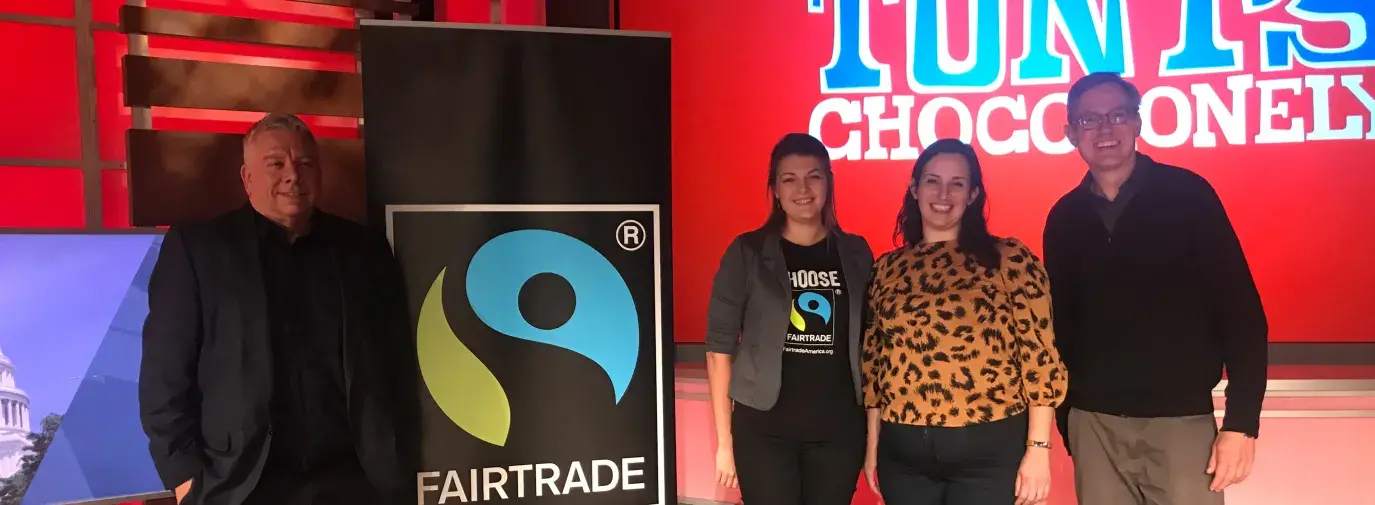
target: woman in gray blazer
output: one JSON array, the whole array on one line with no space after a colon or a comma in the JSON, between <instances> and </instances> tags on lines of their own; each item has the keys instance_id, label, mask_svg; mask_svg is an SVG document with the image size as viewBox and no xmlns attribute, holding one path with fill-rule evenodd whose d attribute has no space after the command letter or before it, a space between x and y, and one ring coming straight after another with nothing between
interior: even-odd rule
<instances>
[{"instance_id":1,"label":"woman in gray blazer","mask_svg":"<svg viewBox=\"0 0 1375 505\"><path fill-rule=\"evenodd\" d=\"M718 482L728 487L739 485L744 503L751 505L848 505L853 497L865 454L865 415L862 403L859 361L866 288L874 256L864 238L841 231L835 216L833 174L825 145L807 134L786 134L772 150L768 179L772 209L764 226L736 237L724 253L713 283L706 339L708 376L718 444L716 460Z\"/></svg>"}]
</instances>

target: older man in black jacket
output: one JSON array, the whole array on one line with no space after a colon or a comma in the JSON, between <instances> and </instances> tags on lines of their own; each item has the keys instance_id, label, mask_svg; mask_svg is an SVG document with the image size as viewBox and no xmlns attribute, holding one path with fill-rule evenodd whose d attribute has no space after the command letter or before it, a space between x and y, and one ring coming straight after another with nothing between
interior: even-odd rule
<instances>
[{"instance_id":1,"label":"older man in black jacket","mask_svg":"<svg viewBox=\"0 0 1375 505\"><path fill-rule=\"evenodd\" d=\"M408 400L416 391L408 312L399 268L385 239L357 225L314 208L322 184L316 140L304 123L292 115L268 115L247 131L241 176L250 204L207 222L169 228L149 285L149 315L145 324L140 383L141 416L158 473L180 503L196 505L286 505L316 503L362 504L399 503L411 488L414 441L403 435L417 431L409 420L414 407Z\"/></svg>"}]
</instances>

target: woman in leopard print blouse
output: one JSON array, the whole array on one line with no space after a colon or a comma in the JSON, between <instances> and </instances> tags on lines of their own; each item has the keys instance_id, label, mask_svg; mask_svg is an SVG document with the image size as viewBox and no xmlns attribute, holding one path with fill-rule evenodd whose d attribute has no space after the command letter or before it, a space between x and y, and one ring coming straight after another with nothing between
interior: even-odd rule
<instances>
[{"instance_id":1,"label":"woman in leopard print blouse","mask_svg":"<svg viewBox=\"0 0 1375 505\"><path fill-rule=\"evenodd\" d=\"M948 138L930 145L916 161L895 231L905 245L878 258L870 287L863 357L864 393L869 425L865 475L886 502L907 505L1021 505L1041 503L1049 496L1051 434L1055 409L1065 395L1068 377L1053 344L1048 278L1038 258L1015 238L998 239L989 233L983 211L987 197L978 160L970 145Z\"/></svg>"}]
</instances>

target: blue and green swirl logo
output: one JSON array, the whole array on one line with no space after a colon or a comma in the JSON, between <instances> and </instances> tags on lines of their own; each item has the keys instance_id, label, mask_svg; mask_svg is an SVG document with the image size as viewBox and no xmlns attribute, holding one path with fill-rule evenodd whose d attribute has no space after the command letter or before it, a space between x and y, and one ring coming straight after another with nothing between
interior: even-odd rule
<instances>
[{"instance_id":1,"label":"blue and green swirl logo","mask_svg":"<svg viewBox=\"0 0 1375 505\"><path fill-rule=\"evenodd\" d=\"M790 321L794 327L799 331L806 331L806 321L798 311L799 307L803 311L816 315L822 319L824 323L829 323L832 313L832 308L830 303L826 298L819 294L814 292L804 292L797 297L796 304L791 308L790 315Z\"/></svg>"},{"instance_id":2,"label":"blue and green swirl logo","mask_svg":"<svg viewBox=\"0 0 1375 505\"><path fill-rule=\"evenodd\" d=\"M595 248L569 235L546 230L527 229L505 233L486 242L472 257L465 275L465 297L477 317L492 330L511 337L569 350L593 361L608 375L619 404L636 369L640 339L639 317L630 289L616 267ZM417 348L419 365L426 386L439 408L459 427L479 439L500 447L508 441L512 415L507 391L491 370L472 352L450 325L443 310L443 289L447 267L436 276L423 301L417 326ZM568 320L557 328L543 329L532 326L519 309L519 291L529 279L544 272L562 277L574 288L575 308Z\"/></svg>"}]
</instances>

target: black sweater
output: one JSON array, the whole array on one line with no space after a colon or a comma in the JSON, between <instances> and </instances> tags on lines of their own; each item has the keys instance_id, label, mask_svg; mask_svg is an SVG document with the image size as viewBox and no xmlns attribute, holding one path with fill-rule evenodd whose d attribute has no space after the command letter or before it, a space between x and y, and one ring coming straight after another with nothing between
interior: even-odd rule
<instances>
[{"instance_id":1,"label":"black sweater","mask_svg":"<svg viewBox=\"0 0 1375 505\"><path fill-rule=\"evenodd\" d=\"M1217 194L1203 178L1191 171L1157 162L1138 153L1129 196L1119 214L1111 213L1112 232L1105 223L1106 201L1091 190L1091 178L1061 198L1050 211L1045 228L1044 259L1051 281L1056 341L1069 372L1068 404L1080 410L1133 417L1167 417L1212 414L1211 390L1220 382L1224 366L1229 380L1223 429L1258 436L1260 410L1266 387L1267 325L1261 302L1239 242Z\"/></svg>"}]
</instances>

